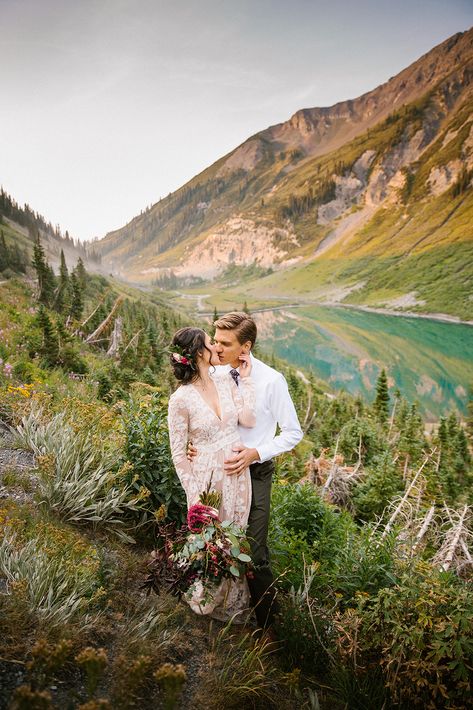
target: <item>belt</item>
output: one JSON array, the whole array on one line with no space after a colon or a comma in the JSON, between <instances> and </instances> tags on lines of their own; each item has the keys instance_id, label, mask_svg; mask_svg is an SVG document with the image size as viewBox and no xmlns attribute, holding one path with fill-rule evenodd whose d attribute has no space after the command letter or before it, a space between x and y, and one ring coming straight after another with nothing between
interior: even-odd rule
<instances>
[{"instance_id":1,"label":"belt","mask_svg":"<svg viewBox=\"0 0 473 710\"><path fill-rule=\"evenodd\" d=\"M233 434L224 436L215 441L203 442L193 442L194 445L198 453L213 453L219 451L228 447L231 445L239 444L240 440L238 435Z\"/></svg>"}]
</instances>

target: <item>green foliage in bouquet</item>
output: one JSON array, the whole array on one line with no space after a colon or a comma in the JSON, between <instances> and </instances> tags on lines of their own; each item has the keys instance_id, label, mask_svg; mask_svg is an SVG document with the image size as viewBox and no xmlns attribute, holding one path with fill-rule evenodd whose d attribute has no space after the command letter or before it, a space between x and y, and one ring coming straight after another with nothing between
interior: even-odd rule
<instances>
[{"instance_id":1,"label":"green foliage in bouquet","mask_svg":"<svg viewBox=\"0 0 473 710\"><path fill-rule=\"evenodd\" d=\"M149 566L149 574L143 586L149 591L160 593L163 589L178 597L184 594L190 598L198 581L202 584L205 593L203 603L212 598L212 589L224 579L235 579L252 574L252 568L249 543L242 528L228 520L220 521L217 509L200 502L189 507L186 524L177 529L174 523L158 523L158 549L153 552ZM221 494L207 490L201 495L201 499L219 502Z\"/></svg>"},{"instance_id":2,"label":"green foliage in bouquet","mask_svg":"<svg viewBox=\"0 0 473 710\"><path fill-rule=\"evenodd\" d=\"M202 493L199 498L200 502L204 505L216 509L220 508L221 501L221 493L217 491L210 490L210 482L207 490Z\"/></svg>"}]
</instances>

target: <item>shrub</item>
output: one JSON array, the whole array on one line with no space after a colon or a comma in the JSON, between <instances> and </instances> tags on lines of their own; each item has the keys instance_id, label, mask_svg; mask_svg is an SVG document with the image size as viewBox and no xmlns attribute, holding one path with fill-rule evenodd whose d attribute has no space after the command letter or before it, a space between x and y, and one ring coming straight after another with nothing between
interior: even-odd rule
<instances>
[{"instance_id":1,"label":"shrub","mask_svg":"<svg viewBox=\"0 0 473 710\"><path fill-rule=\"evenodd\" d=\"M313 558L320 565L312 583L312 592L318 599L337 599L337 604L342 608L356 606L360 595L369 596L375 595L381 588L392 586L396 582L395 561L393 556L394 536L388 536L382 540L379 535L375 536L368 526L361 529L349 524L348 514L341 516L337 526L333 520L326 534L322 534L313 548Z\"/></svg>"},{"instance_id":2,"label":"shrub","mask_svg":"<svg viewBox=\"0 0 473 710\"><path fill-rule=\"evenodd\" d=\"M336 569L338 556L346 543L348 532L357 529L348 513L339 511L334 507L321 501L317 491L309 484L284 485L276 484L273 489L272 502L273 506L268 537L273 570L280 586L289 590L291 586L296 589L304 584L304 565L316 560L319 564L318 572L313 581L314 588L325 589L330 586L332 570Z\"/></svg>"},{"instance_id":3,"label":"shrub","mask_svg":"<svg viewBox=\"0 0 473 710\"><path fill-rule=\"evenodd\" d=\"M112 388L112 382L110 378L106 372L102 371L96 375L97 389L97 396L100 400L104 401L108 401L110 398L109 394Z\"/></svg>"},{"instance_id":4,"label":"shrub","mask_svg":"<svg viewBox=\"0 0 473 710\"><path fill-rule=\"evenodd\" d=\"M368 526L358 531L354 531L348 535L345 544L340 550L337 560L336 567L331 578L330 583L335 592L340 596L340 602L342 606L350 606L356 604L359 595L371 596L376 594L379 590L389 587L396 583L395 560L393 553L393 549L395 542L394 536L388 536L383 540L378 536L374 535Z\"/></svg>"},{"instance_id":5,"label":"shrub","mask_svg":"<svg viewBox=\"0 0 473 710\"><path fill-rule=\"evenodd\" d=\"M322 676L327 670L332 654L332 626L329 613L318 604L310 595L313 579L317 572L317 565L308 566L303 563L303 584L297 589L292 588L288 595L280 596L276 627L277 635L284 640L284 656L283 663L288 669L297 668L309 674Z\"/></svg>"},{"instance_id":6,"label":"shrub","mask_svg":"<svg viewBox=\"0 0 473 710\"><path fill-rule=\"evenodd\" d=\"M19 360L13 367L12 373L15 378L20 381L27 384L31 384L38 375L39 370L34 364L29 361Z\"/></svg>"},{"instance_id":7,"label":"shrub","mask_svg":"<svg viewBox=\"0 0 473 710\"><path fill-rule=\"evenodd\" d=\"M158 393L144 397L138 404L131 399L124 413L124 428L125 440L123 456L130 465L129 478L132 485L137 491L144 487L150 492L147 508L150 512L157 511L164 503L169 518L181 524L184 520L186 509L186 497L173 466L170 449L167 422L167 410Z\"/></svg>"},{"instance_id":8,"label":"shrub","mask_svg":"<svg viewBox=\"0 0 473 710\"><path fill-rule=\"evenodd\" d=\"M374 600L365 602L360 606L363 620L361 642L368 654L376 653L376 665L380 662L384 671L385 681L394 701L408 706L462 708L467 706L471 699L471 670L473 663L473 597L470 584L461 582L454 575L436 570L425 565L422 569L406 570L395 587L381 589Z\"/></svg>"},{"instance_id":9,"label":"shrub","mask_svg":"<svg viewBox=\"0 0 473 710\"><path fill-rule=\"evenodd\" d=\"M61 349L59 358L59 362L62 368L66 372L72 372L80 374L85 374L88 370L87 364L80 354L72 345L68 344Z\"/></svg>"},{"instance_id":10,"label":"shrub","mask_svg":"<svg viewBox=\"0 0 473 710\"><path fill-rule=\"evenodd\" d=\"M352 500L357 518L366 521L370 521L381 515L392 499L404 489L404 483L402 475L392 460L392 456L388 451L373 459L370 469L367 474L355 487Z\"/></svg>"},{"instance_id":11,"label":"shrub","mask_svg":"<svg viewBox=\"0 0 473 710\"><path fill-rule=\"evenodd\" d=\"M304 535L292 532L278 525L275 521L271 521L268 541L270 549L272 570L277 580L278 586L288 590L292 587L297 588L303 584L303 576L304 562L310 563L313 559L314 555L312 546L308 543Z\"/></svg>"},{"instance_id":12,"label":"shrub","mask_svg":"<svg viewBox=\"0 0 473 710\"><path fill-rule=\"evenodd\" d=\"M350 421L342 427L339 437L339 450L348 462L353 463L361 456L361 460L363 464L369 464L375 457L383 452L387 447L387 443L383 434L381 427L365 417L361 417Z\"/></svg>"},{"instance_id":13,"label":"shrub","mask_svg":"<svg viewBox=\"0 0 473 710\"><path fill-rule=\"evenodd\" d=\"M272 502L272 518L275 525L302 537L311 545L317 537L326 511L326 507L314 487L310 484L289 484L287 485L275 485L273 489Z\"/></svg>"}]
</instances>

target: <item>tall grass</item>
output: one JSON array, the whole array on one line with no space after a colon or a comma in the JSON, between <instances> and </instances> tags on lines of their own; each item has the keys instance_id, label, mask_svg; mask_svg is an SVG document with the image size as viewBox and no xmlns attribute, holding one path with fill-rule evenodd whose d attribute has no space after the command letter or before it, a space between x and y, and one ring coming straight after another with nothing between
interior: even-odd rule
<instances>
[{"instance_id":1,"label":"tall grass","mask_svg":"<svg viewBox=\"0 0 473 710\"><path fill-rule=\"evenodd\" d=\"M33 451L40 462L38 486L40 502L56 513L60 518L70 523L79 524L89 523L112 531L125 541L133 543L133 538L124 531L126 514L139 510L140 494L133 493L131 486L123 480L117 468L117 453L97 444L91 431L86 428L76 432L67 421L63 413L56 414L50 421L44 421L40 410L33 410L23 418L16 431L20 443Z\"/></svg>"},{"instance_id":2,"label":"tall grass","mask_svg":"<svg viewBox=\"0 0 473 710\"><path fill-rule=\"evenodd\" d=\"M5 577L7 584L7 594L19 593L24 596L28 610L42 622L50 626L60 625L77 619L81 627L85 628L93 623L94 619L87 613L97 586L97 579L93 576L80 574L62 557L52 558L42 550L37 539L31 539L23 546L19 546L13 536L5 536L0 545L0 574Z\"/></svg>"}]
</instances>

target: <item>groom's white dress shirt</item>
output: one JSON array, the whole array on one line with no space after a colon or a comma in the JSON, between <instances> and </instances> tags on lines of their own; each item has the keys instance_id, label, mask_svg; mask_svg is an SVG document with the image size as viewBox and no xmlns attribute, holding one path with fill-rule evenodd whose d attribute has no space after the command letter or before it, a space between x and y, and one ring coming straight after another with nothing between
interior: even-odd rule
<instances>
[{"instance_id":1,"label":"groom's white dress shirt","mask_svg":"<svg viewBox=\"0 0 473 710\"><path fill-rule=\"evenodd\" d=\"M256 425L250 429L239 425L239 431L242 443L248 448L255 448L259 454L259 462L263 463L282 453L293 449L299 442L303 436L294 405L290 396L286 381L283 375L250 354L252 366L251 376L255 384L256 402ZM229 375L230 366L217 366L215 376ZM280 432L276 435L278 425Z\"/></svg>"}]
</instances>

